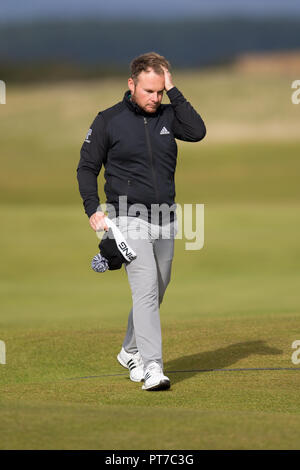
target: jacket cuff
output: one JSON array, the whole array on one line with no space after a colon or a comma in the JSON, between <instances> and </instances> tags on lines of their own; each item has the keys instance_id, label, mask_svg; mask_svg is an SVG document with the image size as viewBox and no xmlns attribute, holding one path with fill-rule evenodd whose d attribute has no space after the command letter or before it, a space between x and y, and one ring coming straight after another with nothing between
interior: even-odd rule
<instances>
[{"instance_id":1,"label":"jacket cuff","mask_svg":"<svg viewBox=\"0 0 300 470\"><path fill-rule=\"evenodd\" d=\"M103 211L100 204L97 204L97 206L92 206L86 207L86 210L85 211L89 219L94 213L96 213L98 211L102 211L103 213Z\"/></svg>"},{"instance_id":2,"label":"jacket cuff","mask_svg":"<svg viewBox=\"0 0 300 470\"><path fill-rule=\"evenodd\" d=\"M169 97L171 104L173 104L175 105L186 101L183 95L178 89L178 88L174 86L173 88L166 92L168 97Z\"/></svg>"}]
</instances>

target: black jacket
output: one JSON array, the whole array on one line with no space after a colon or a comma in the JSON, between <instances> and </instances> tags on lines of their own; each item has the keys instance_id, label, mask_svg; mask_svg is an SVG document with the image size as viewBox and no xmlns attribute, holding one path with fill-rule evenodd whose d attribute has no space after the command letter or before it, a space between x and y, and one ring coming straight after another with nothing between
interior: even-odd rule
<instances>
[{"instance_id":1,"label":"black jacket","mask_svg":"<svg viewBox=\"0 0 300 470\"><path fill-rule=\"evenodd\" d=\"M175 203L175 190L174 177L177 159L177 145L175 139L192 142L200 141L206 135L206 130L203 120L177 88L173 87L167 94L172 104L161 104L155 113L146 113L135 103L130 100L130 91L126 92L123 100L112 107L98 113L91 126L81 149L81 155L77 171L79 190L83 201L86 214L90 217L96 211L100 203L98 193L97 178L103 165L105 169L104 176L106 182L104 188L108 203L115 207L116 215L126 215L119 212L119 196L127 196L128 205L142 203L151 211L151 204L159 204L166 203L169 207Z\"/></svg>"}]
</instances>

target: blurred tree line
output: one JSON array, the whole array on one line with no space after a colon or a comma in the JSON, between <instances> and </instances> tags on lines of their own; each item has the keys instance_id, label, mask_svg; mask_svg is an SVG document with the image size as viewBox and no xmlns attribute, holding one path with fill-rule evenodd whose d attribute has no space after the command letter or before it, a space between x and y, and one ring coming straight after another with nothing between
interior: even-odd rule
<instances>
[{"instance_id":1,"label":"blurred tree line","mask_svg":"<svg viewBox=\"0 0 300 470\"><path fill-rule=\"evenodd\" d=\"M144 52L154 50L167 57L175 68L194 68L231 63L238 56L246 52L282 51L300 49L300 19L276 18L253 19L239 18L174 21L101 21L97 20L47 21L1 24L0 29L0 78L11 82L40 80L81 79L119 75L128 75L128 65L132 58Z\"/></svg>"}]
</instances>

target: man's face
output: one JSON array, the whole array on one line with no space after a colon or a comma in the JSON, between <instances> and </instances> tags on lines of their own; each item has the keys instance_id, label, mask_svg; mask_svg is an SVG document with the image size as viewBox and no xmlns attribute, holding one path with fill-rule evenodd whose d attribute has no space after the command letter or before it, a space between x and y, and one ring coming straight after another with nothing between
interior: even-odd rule
<instances>
[{"instance_id":1,"label":"man's face","mask_svg":"<svg viewBox=\"0 0 300 470\"><path fill-rule=\"evenodd\" d=\"M136 85L131 77L128 80L128 85L131 92L132 100L136 102L140 108L149 113L154 113L157 109L161 103L163 95L165 84L164 74L160 75L156 74L151 68L149 72L143 71L138 75Z\"/></svg>"}]
</instances>

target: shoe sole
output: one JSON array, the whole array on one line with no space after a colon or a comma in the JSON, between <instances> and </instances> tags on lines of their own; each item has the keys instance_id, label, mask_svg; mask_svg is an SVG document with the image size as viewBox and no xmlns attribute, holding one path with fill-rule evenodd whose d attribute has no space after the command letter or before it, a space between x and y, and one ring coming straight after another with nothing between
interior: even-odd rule
<instances>
[{"instance_id":1,"label":"shoe sole","mask_svg":"<svg viewBox=\"0 0 300 470\"><path fill-rule=\"evenodd\" d=\"M121 366L122 366L128 370L129 370L129 369L125 362L121 359L120 354L118 354L117 357L117 359ZM134 382L143 382L144 380L144 378L140 379L142 380L137 380L133 379L130 375L130 380Z\"/></svg>"},{"instance_id":2,"label":"shoe sole","mask_svg":"<svg viewBox=\"0 0 300 470\"><path fill-rule=\"evenodd\" d=\"M169 380L162 380L157 384L147 388L143 384L142 389L148 391L156 391L167 390L169 389L171 385Z\"/></svg>"},{"instance_id":3,"label":"shoe sole","mask_svg":"<svg viewBox=\"0 0 300 470\"><path fill-rule=\"evenodd\" d=\"M127 367L126 363L124 363L120 356L120 354L118 354L117 357L118 362L125 368L128 369L128 365Z\"/></svg>"}]
</instances>

